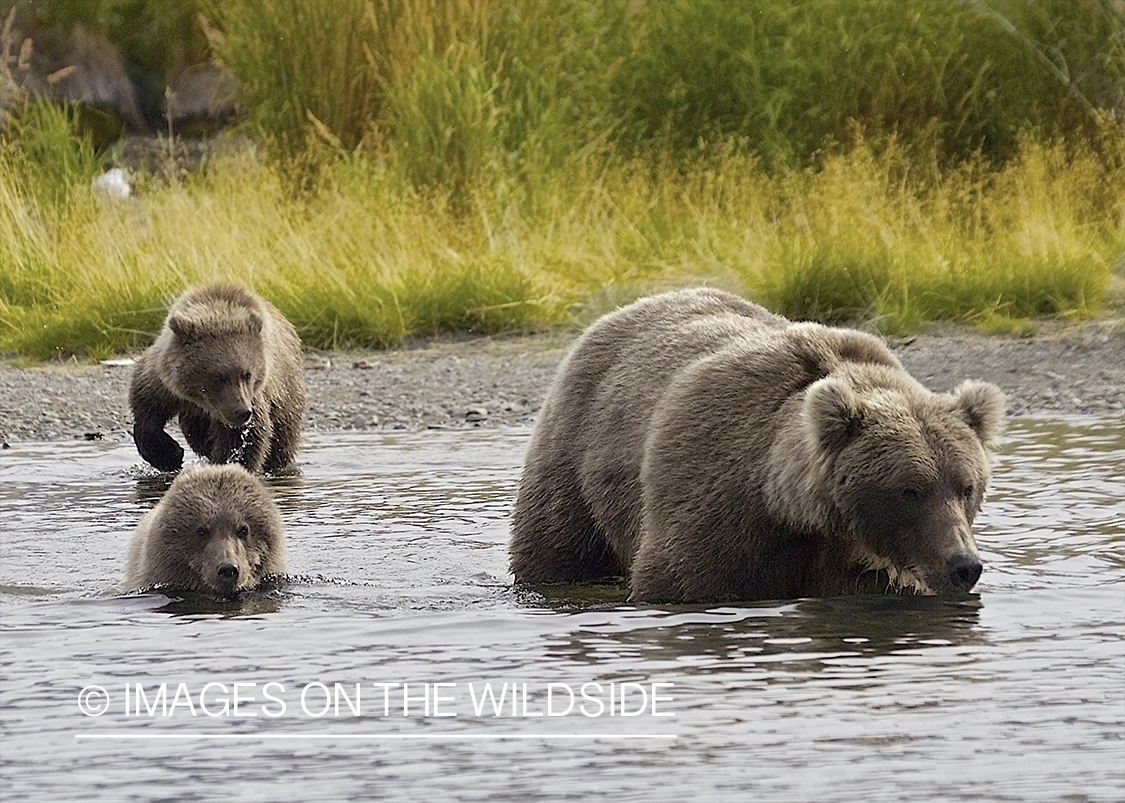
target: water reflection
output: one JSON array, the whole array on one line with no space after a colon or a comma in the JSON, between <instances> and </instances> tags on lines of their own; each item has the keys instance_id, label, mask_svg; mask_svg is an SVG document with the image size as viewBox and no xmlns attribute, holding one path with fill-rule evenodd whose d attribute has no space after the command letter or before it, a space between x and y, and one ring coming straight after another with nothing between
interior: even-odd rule
<instances>
[{"instance_id":1,"label":"water reflection","mask_svg":"<svg viewBox=\"0 0 1125 803\"><path fill-rule=\"evenodd\" d=\"M145 593L157 604L152 612L181 617L215 616L226 619L241 617L254 617L279 612L290 597L282 590L272 591L243 593L233 598L227 599L195 594L178 594L174 592L169 596L154 591Z\"/></svg>"},{"instance_id":2,"label":"water reflection","mask_svg":"<svg viewBox=\"0 0 1125 803\"><path fill-rule=\"evenodd\" d=\"M986 567L977 590L986 596L993 591L1096 585L1117 582L1125 560L1125 424L1119 420L1067 421L1047 419L1014 421L998 454L990 494L978 519L977 540Z\"/></svg>"},{"instance_id":3,"label":"water reflection","mask_svg":"<svg viewBox=\"0 0 1125 803\"><path fill-rule=\"evenodd\" d=\"M154 507L166 492L177 474L170 472L161 472L150 474L144 473L136 478L134 501L146 507Z\"/></svg>"},{"instance_id":4,"label":"water reflection","mask_svg":"<svg viewBox=\"0 0 1125 803\"><path fill-rule=\"evenodd\" d=\"M985 643L985 636L979 629L981 603L978 597L955 600L932 597L883 597L859 596L715 609L698 606L677 606L667 609L622 608L577 613L569 618L576 627L564 640L553 640L545 652L549 657L592 666L625 657L670 665L674 663L702 673L728 671L735 666L782 660L804 668L822 668L822 659L863 656L868 658L899 653L905 648L932 646L972 647Z\"/></svg>"},{"instance_id":5,"label":"water reflection","mask_svg":"<svg viewBox=\"0 0 1125 803\"><path fill-rule=\"evenodd\" d=\"M506 567L507 518L529 432L493 431L311 435L298 474L267 478L285 517L291 572L283 589L226 602L154 593L119 595L129 533L171 479L141 466L131 443L16 444L0 458L0 610L2 777L5 799L112 801L203 798L211 788L232 799L530 799L549 789L572 799L887 800L907 795L937 800L1121 799L1120 736L1125 732L1123 530L1125 439L1120 421L1015 421L996 460L992 492L977 525L985 567L978 594L959 598L873 596L775 602L740 606L631 606L621 583L533 590L513 588ZM478 683L491 680L545 683L672 683L675 718L391 717L172 718L84 717L74 708L77 691L90 682L117 690L127 683L281 682L291 691L304 683ZM191 732L261 737L257 740L165 742L156 737ZM610 737L663 730L678 738L657 745ZM122 742L74 739L116 729L147 738ZM465 736L464 740L394 741L383 734ZM551 741L558 734L589 738Z\"/></svg>"}]
</instances>

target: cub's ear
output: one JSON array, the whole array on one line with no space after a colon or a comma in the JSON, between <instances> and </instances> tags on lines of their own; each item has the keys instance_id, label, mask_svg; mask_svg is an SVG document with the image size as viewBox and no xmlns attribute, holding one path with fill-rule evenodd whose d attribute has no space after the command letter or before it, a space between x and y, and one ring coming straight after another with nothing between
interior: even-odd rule
<instances>
[{"instance_id":1,"label":"cub's ear","mask_svg":"<svg viewBox=\"0 0 1125 803\"><path fill-rule=\"evenodd\" d=\"M196 334L195 328L191 320L175 313L168 318L167 325L181 343L187 343L194 339Z\"/></svg>"},{"instance_id":2,"label":"cub's ear","mask_svg":"<svg viewBox=\"0 0 1125 803\"><path fill-rule=\"evenodd\" d=\"M848 382L837 377L825 377L809 386L802 408L802 424L806 432L816 444L829 451L839 451L860 431L864 418L864 406Z\"/></svg>"},{"instance_id":3,"label":"cub's ear","mask_svg":"<svg viewBox=\"0 0 1125 803\"><path fill-rule=\"evenodd\" d=\"M971 380L966 380L953 392L955 409L964 419L986 447L993 447L1004 428L1006 401L1003 392L993 384Z\"/></svg>"},{"instance_id":4,"label":"cub's ear","mask_svg":"<svg viewBox=\"0 0 1125 803\"><path fill-rule=\"evenodd\" d=\"M257 312L252 310L247 314L247 329L250 334L256 336L261 334L262 328L262 318Z\"/></svg>"}]
</instances>

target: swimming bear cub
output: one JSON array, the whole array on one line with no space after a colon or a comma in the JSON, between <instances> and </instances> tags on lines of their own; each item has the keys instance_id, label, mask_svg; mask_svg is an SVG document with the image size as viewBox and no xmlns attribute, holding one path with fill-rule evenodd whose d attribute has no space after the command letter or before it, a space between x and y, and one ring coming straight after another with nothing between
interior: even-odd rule
<instances>
[{"instance_id":1,"label":"swimming bear cub","mask_svg":"<svg viewBox=\"0 0 1125 803\"><path fill-rule=\"evenodd\" d=\"M257 588L267 577L286 572L286 555L284 531L278 508L267 486L240 466L235 464L222 466L192 465L180 472L156 506L142 517L133 534L128 552L124 586L131 590L157 585L190 592L228 597Z\"/></svg>"}]
</instances>

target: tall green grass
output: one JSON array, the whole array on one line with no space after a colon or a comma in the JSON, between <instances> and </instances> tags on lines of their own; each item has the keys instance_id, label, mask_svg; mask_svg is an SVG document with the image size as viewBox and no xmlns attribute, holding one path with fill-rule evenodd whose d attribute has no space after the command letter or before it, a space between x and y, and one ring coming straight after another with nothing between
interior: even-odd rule
<instances>
[{"instance_id":1,"label":"tall green grass","mask_svg":"<svg viewBox=\"0 0 1125 803\"><path fill-rule=\"evenodd\" d=\"M461 190L491 166L557 167L571 151L602 137L641 154L654 146L689 151L699 143L738 138L768 166L800 167L842 144L853 124L871 138L894 137L900 144L956 161L980 153L995 162L1015 155L1020 131L1039 131L1044 138L1094 133L1097 108L1125 115L1125 16L1118 4L1101 0L820 0L795 4L786 0L664 0L657 2L558 0L312 0L231 0L210 7L222 35L217 52L239 80L253 126L287 159L301 154L310 135L351 151L362 145L393 150L410 181Z\"/></svg>"},{"instance_id":2,"label":"tall green grass","mask_svg":"<svg viewBox=\"0 0 1125 803\"><path fill-rule=\"evenodd\" d=\"M791 317L829 320L872 319L886 330L901 331L935 318L1003 327L1004 322L1036 315L1086 316L1097 309L1125 240L1125 199L1107 188L1125 186L1125 138L1119 136L1115 162L1087 148L1026 142L1002 169L980 161L913 177L900 149L875 150L861 140L817 170L766 171L734 145L711 149L686 160L671 155L643 160L603 151L578 154L540 187L543 203L530 212L518 188L502 192L489 182L472 186L464 204L404 185L395 169L359 157L325 164L310 193L294 193L279 168L248 153L213 165L201 174L167 185L151 183L126 203L96 197L83 176L62 206L43 205L27 192L28 178L11 158L0 160L0 350L44 360L77 353L98 357L143 346L155 336L169 301L190 284L217 278L241 280L280 306L310 348L388 346L419 333L524 331L567 323L653 289L705 282L737 290Z\"/></svg>"},{"instance_id":3,"label":"tall green grass","mask_svg":"<svg viewBox=\"0 0 1125 803\"><path fill-rule=\"evenodd\" d=\"M143 346L155 336L170 300L190 284L217 278L241 280L277 304L314 349L392 345L415 333L518 331L569 323L653 289L704 282L739 291L793 318L872 321L887 331L905 331L929 320L957 320L1003 330L1033 315L1084 316L1098 310L1125 244L1125 151L1122 22L1114 7L1088 0L983 0L954 4L889 0L630 2L439 0L235 0L207 6L218 54L239 77L250 126L262 148L212 160L196 175L140 176L138 196L117 204L91 192L98 160L66 112L29 104L0 135L0 351L44 359L75 354L99 356Z\"/></svg>"},{"instance_id":4,"label":"tall green grass","mask_svg":"<svg viewBox=\"0 0 1125 803\"><path fill-rule=\"evenodd\" d=\"M336 155L360 153L390 155L402 178L418 188L444 188L460 203L476 181L512 176L530 188L542 171L558 168L572 152L605 130L605 51L594 46L608 29L625 19L626 0L590 4L577 0L522 0L511 4L482 0L312 0L301 4L270 0L241 0L210 5L219 31L214 40L220 60L238 77L251 127L266 144L272 158L306 175L310 141Z\"/></svg>"},{"instance_id":5,"label":"tall green grass","mask_svg":"<svg viewBox=\"0 0 1125 803\"><path fill-rule=\"evenodd\" d=\"M1086 316L1103 302L1113 266L1125 249L1125 202L1105 197L1102 181L1121 175L1120 165L1112 169L1090 150L1027 141L1004 168L991 171L986 164L975 160L923 180L912 179L892 153L877 155L861 142L849 155L830 158L821 170L794 175L779 213L788 219L788 235L777 240L773 262L748 284L756 286L763 301L784 314L833 321L867 319L890 331L908 330L933 319L961 320L1001 329L1013 321L1039 316Z\"/></svg>"},{"instance_id":6,"label":"tall green grass","mask_svg":"<svg viewBox=\"0 0 1125 803\"><path fill-rule=\"evenodd\" d=\"M89 0L83 3L43 0L36 13L47 23L83 23L113 37L133 63L176 70L199 49L200 30L207 30L218 59L236 75L250 126L272 155L303 181L321 160L308 158L310 141L344 154L361 148L392 155L403 175L417 186L441 186L461 195L486 173L518 176L534 197L539 172L556 170L574 150L605 140L639 154L669 146L681 152L734 137L768 166L805 167L844 144L854 124L871 140L892 136L900 145L956 162L980 154L997 163L1017 154L1021 132L1034 131L1044 140L1095 135L1099 110L1125 116L1125 11L1118 0L821 0L660 0L302 0ZM202 7L207 25L188 24Z\"/></svg>"},{"instance_id":7,"label":"tall green grass","mask_svg":"<svg viewBox=\"0 0 1125 803\"><path fill-rule=\"evenodd\" d=\"M911 0L818 0L806 3L670 0L643 4L634 24L634 44L612 83L610 104L626 121L621 130L624 140L640 143L667 140L679 149L692 147L701 138L737 134L770 163L807 164L822 150L840 142L854 123L870 136L894 136L901 144L929 151L935 143L941 157L955 161L981 153L995 161L1015 155L1021 130L1037 130L1047 137L1089 134L1097 127L1094 108L1125 112L1125 14L1119 6L1098 0Z\"/></svg>"}]
</instances>

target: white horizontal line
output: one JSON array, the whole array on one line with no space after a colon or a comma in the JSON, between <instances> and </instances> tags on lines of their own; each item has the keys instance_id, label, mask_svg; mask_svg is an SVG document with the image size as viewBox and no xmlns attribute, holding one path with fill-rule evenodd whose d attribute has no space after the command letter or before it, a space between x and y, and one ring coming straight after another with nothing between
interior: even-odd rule
<instances>
[{"instance_id":1,"label":"white horizontal line","mask_svg":"<svg viewBox=\"0 0 1125 803\"><path fill-rule=\"evenodd\" d=\"M154 733L149 730L139 730L135 732L87 733L74 733L75 739L104 740L153 739L187 740L192 739L239 740L275 740L298 739L339 740L421 740L434 739L457 740L502 739L574 739L595 740L618 739L677 739L677 734L566 734L512 733L485 734L479 733L466 734L444 733L422 734L315 734L279 733Z\"/></svg>"}]
</instances>

